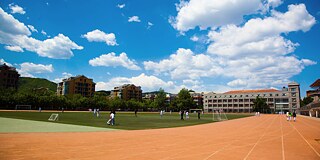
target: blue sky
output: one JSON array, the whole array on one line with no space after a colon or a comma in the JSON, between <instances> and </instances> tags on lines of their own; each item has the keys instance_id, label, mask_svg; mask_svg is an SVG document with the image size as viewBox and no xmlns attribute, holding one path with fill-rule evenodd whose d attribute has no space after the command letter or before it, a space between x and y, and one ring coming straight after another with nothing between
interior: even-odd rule
<instances>
[{"instance_id":1,"label":"blue sky","mask_svg":"<svg viewBox=\"0 0 320 160\"><path fill-rule=\"evenodd\" d=\"M199 92L206 91L222 92L237 89L280 88L292 80L300 83L303 96L311 83L319 78L320 68L319 44L320 30L319 24L320 12L320 1L244 0L233 1L205 0L175 1L171 0L152 1L142 0L129 1L111 0L74 1L76 0L16 1L5 0L0 3L0 58L1 64L5 62L17 68L22 76L45 78L57 82L63 78L82 74L95 80L97 89L109 90L116 86L126 83L132 83L142 86L143 91L151 91L158 90L161 86L166 91L176 93L182 88L192 89Z\"/></svg>"}]
</instances>

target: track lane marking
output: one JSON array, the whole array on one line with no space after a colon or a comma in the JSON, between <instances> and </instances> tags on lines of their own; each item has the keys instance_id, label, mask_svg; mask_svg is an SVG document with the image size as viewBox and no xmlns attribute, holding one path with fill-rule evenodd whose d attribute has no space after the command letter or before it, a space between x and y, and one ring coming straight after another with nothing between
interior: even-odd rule
<instances>
[{"instance_id":1,"label":"track lane marking","mask_svg":"<svg viewBox=\"0 0 320 160\"><path fill-rule=\"evenodd\" d=\"M284 146L284 137L283 130L282 117L278 118L280 119L281 129L281 134L282 148L282 159L285 160Z\"/></svg>"},{"instance_id":2,"label":"track lane marking","mask_svg":"<svg viewBox=\"0 0 320 160\"><path fill-rule=\"evenodd\" d=\"M295 126L290 123L290 124L297 132L301 137L309 146L317 155L320 159L320 155L315 149L304 137Z\"/></svg>"},{"instance_id":3,"label":"track lane marking","mask_svg":"<svg viewBox=\"0 0 320 160\"><path fill-rule=\"evenodd\" d=\"M275 117L269 125L265 130L262 136L260 136L260 138L258 140L251 149L244 159L245 160L247 159L257 145L265 135L267 130L270 128L271 124L273 124L274 120L278 117Z\"/></svg>"}]
</instances>

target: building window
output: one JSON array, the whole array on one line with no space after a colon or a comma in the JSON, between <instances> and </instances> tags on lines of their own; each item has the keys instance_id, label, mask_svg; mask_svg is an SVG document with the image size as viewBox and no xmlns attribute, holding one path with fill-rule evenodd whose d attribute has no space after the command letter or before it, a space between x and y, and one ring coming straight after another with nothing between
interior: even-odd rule
<instances>
[{"instance_id":1,"label":"building window","mask_svg":"<svg viewBox=\"0 0 320 160\"><path fill-rule=\"evenodd\" d=\"M282 96L286 96L286 93L283 93Z\"/></svg>"},{"instance_id":2,"label":"building window","mask_svg":"<svg viewBox=\"0 0 320 160\"><path fill-rule=\"evenodd\" d=\"M296 91L296 88L290 88L290 91Z\"/></svg>"},{"instance_id":3,"label":"building window","mask_svg":"<svg viewBox=\"0 0 320 160\"><path fill-rule=\"evenodd\" d=\"M271 94L268 96L272 97L274 95Z\"/></svg>"},{"instance_id":4,"label":"building window","mask_svg":"<svg viewBox=\"0 0 320 160\"><path fill-rule=\"evenodd\" d=\"M296 93L292 93L292 97L295 97L296 95Z\"/></svg>"}]
</instances>

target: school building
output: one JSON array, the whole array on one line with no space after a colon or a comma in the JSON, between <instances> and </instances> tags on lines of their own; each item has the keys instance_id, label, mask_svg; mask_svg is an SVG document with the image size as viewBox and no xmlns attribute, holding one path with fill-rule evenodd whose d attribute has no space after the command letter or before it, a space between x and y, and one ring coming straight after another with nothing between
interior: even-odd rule
<instances>
[{"instance_id":1,"label":"school building","mask_svg":"<svg viewBox=\"0 0 320 160\"><path fill-rule=\"evenodd\" d=\"M66 95L79 94L85 97L92 97L95 91L95 84L93 81L93 79L87 78L87 77L83 75L79 75L79 76L67 78L62 80L62 82L58 83L57 88L57 95Z\"/></svg>"},{"instance_id":2,"label":"school building","mask_svg":"<svg viewBox=\"0 0 320 160\"><path fill-rule=\"evenodd\" d=\"M320 116L320 79L317 79L315 82L310 85L310 89L311 88L313 89L311 90L306 91L306 95L313 98L313 102L310 103L305 106L302 106L299 110L302 115L307 115L311 117L315 117L319 118Z\"/></svg>"},{"instance_id":3,"label":"school building","mask_svg":"<svg viewBox=\"0 0 320 160\"><path fill-rule=\"evenodd\" d=\"M253 102L258 96L264 99L269 107L270 107L271 111L277 112L284 111L294 111L300 108L300 86L297 82L288 83L288 87L283 87L282 90L270 89L246 90L235 90L223 93L218 93L210 92L203 95L203 106L205 112L211 112L214 110L222 110L225 112L252 112L253 108Z\"/></svg>"},{"instance_id":4,"label":"school building","mask_svg":"<svg viewBox=\"0 0 320 160\"><path fill-rule=\"evenodd\" d=\"M111 97L119 97L120 99L127 100L134 99L142 101L142 91L140 86L136 86L133 84L123 84L125 85L114 87L114 88L111 92Z\"/></svg>"}]
</instances>

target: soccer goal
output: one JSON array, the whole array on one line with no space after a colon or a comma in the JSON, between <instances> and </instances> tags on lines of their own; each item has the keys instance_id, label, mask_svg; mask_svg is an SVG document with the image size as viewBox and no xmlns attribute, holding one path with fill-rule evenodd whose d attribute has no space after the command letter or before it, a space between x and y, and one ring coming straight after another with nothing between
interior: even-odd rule
<instances>
[{"instance_id":1,"label":"soccer goal","mask_svg":"<svg viewBox=\"0 0 320 160\"><path fill-rule=\"evenodd\" d=\"M220 110L214 110L212 116L213 114L213 121L223 121L228 120L228 119L224 111L222 109Z\"/></svg>"},{"instance_id":2,"label":"soccer goal","mask_svg":"<svg viewBox=\"0 0 320 160\"><path fill-rule=\"evenodd\" d=\"M15 108L15 110L31 110L31 105L16 105Z\"/></svg>"},{"instance_id":3,"label":"soccer goal","mask_svg":"<svg viewBox=\"0 0 320 160\"><path fill-rule=\"evenodd\" d=\"M59 114L57 114L53 113L53 115L52 113L48 120L51 121L58 121L59 117Z\"/></svg>"}]
</instances>

